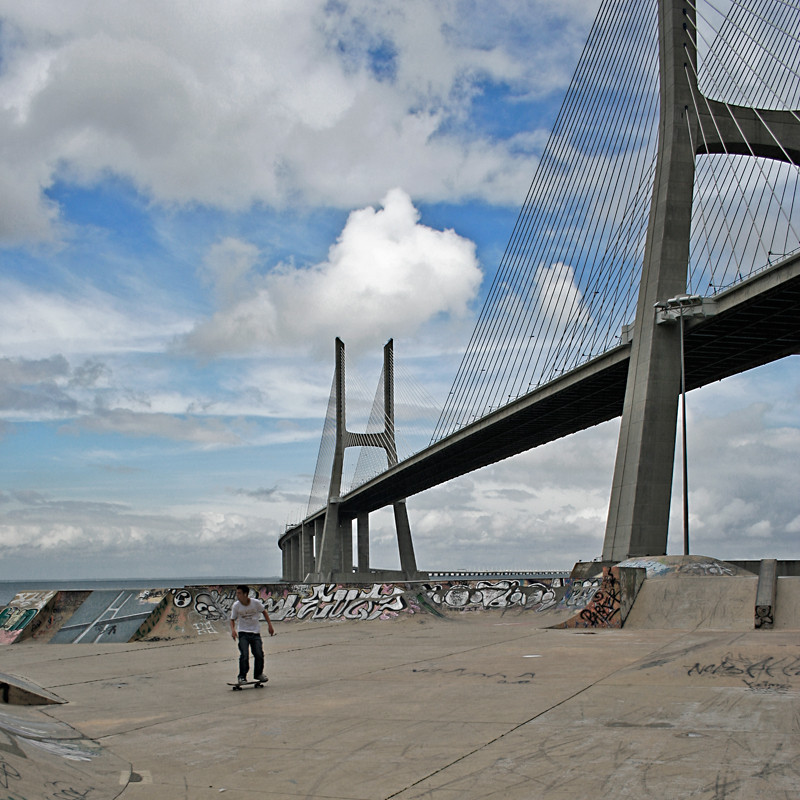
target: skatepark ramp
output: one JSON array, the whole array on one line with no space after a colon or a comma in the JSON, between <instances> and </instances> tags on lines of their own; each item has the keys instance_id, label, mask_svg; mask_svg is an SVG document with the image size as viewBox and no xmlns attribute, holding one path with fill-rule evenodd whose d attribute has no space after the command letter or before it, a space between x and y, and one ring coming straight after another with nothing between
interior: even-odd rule
<instances>
[{"instance_id":1,"label":"skatepark ramp","mask_svg":"<svg viewBox=\"0 0 800 800\"><path fill-rule=\"evenodd\" d=\"M685 630L708 629L739 630L753 630L758 576L727 562L704 556L661 556L627 560L619 566L636 566L645 569L647 577L640 590L626 621L627 628L654 629L669 628Z\"/></svg>"},{"instance_id":2,"label":"skatepark ramp","mask_svg":"<svg viewBox=\"0 0 800 800\"><path fill-rule=\"evenodd\" d=\"M4 704L15 705L38 705L61 704L65 701L53 693L23 678L5 673L0 673L0 699Z\"/></svg>"},{"instance_id":3,"label":"skatepark ramp","mask_svg":"<svg viewBox=\"0 0 800 800\"><path fill-rule=\"evenodd\" d=\"M102 800L116 798L131 774L130 764L112 754L65 723L48 718L38 709L21 706L1 706L0 711L1 769L3 797L15 800L39 798L96 798Z\"/></svg>"}]
</instances>

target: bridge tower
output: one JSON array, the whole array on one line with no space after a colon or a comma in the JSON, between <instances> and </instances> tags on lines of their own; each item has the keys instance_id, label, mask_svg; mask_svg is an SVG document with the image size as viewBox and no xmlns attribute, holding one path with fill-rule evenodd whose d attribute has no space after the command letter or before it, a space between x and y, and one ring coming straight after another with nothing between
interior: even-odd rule
<instances>
[{"instance_id":1,"label":"bridge tower","mask_svg":"<svg viewBox=\"0 0 800 800\"><path fill-rule=\"evenodd\" d=\"M318 538L314 568L304 576L306 582L326 582L392 579L413 580L425 577L417 568L405 499L394 501L393 507L401 569L399 573L386 570L372 571L369 561L369 513L359 514L357 518L357 571L353 573L352 552L352 519L340 515L339 507L345 448L369 446L382 448L386 452L389 469L398 463L395 437L393 340L389 340L384 348L383 388L384 426L383 431L359 433L348 431L346 425L345 344L337 337L335 341L336 355L334 384L335 398L335 436L334 455L324 520L317 528ZM310 546L306 543L305 549L310 552Z\"/></svg>"},{"instance_id":2,"label":"bridge tower","mask_svg":"<svg viewBox=\"0 0 800 800\"><path fill-rule=\"evenodd\" d=\"M697 87L697 52L692 37L696 17L692 3L663 0L659 1L660 123L655 176L626 389L602 559L619 561L631 556L666 554L680 384L680 324L659 324L657 305L686 294L690 231L696 156L705 153L730 153L775 159L800 164L800 126L796 113L736 106L704 97Z\"/></svg>"}]
</instances>

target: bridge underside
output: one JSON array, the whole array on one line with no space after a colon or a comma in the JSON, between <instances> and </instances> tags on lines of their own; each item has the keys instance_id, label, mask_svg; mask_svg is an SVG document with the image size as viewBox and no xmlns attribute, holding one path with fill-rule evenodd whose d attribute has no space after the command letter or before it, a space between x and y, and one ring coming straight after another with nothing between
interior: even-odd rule
<instances>
[{"instance_id":1,"label":"bridge underside","mask_svg":"<svg viewBox=\"0 0 800 800\"><path fill-rule=\"evenodd\" d=\"M630 348L629 344L613 350L431 446L345 496L341 499L340 514L349 517L375 510L459 476L621 415L624 400ZM717 315L687 323L685 341L686 386L692 389L800 352L800 256L793 257L716 296Z\"/></svg>"}]
</instances>

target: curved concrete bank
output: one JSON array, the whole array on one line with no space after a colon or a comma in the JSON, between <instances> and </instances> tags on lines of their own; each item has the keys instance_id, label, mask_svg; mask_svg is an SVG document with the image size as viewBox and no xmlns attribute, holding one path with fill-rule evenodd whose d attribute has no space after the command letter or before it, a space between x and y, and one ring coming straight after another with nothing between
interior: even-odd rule
<instances>
[{"instance_id":1,"label":"curved concrete bank","mask_svg":"<svg viewBox=\"0 0 800 800\"><path fill-rule=\"evenodd\" d=\"M95 798L99 800L110 800L117 797L131 777L130 765L63 722L55 721L31 706L0 706L0 778L2 782L2 797L12 800L61 800L65 798Z\"/></svg>"}]
</instances>

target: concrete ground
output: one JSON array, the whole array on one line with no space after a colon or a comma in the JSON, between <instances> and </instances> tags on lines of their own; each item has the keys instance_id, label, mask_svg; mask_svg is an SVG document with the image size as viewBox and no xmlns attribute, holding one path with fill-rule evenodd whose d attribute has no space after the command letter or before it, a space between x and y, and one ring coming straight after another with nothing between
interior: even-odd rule
<instances>
[{"instance_id":1,"label":"concrete ground","mask_svg":"<svg viewBox=\"0 0 800 800\"><path fill-rule=\"evenodd\" d=\"M421 614L384 622L278 622L275 638L266 637L268 686L234 693L225 683L236 676L236 646L229 637L137 644L44 645L26 642L3 649L0 670L30 679L69 702L25 712L70 725L113 757L89 792L50 780L47 792L25 791L25 775L5 787L20 797L144 800L268 797L277 800L312 798L345 800L414 799L639 797L700 798L799 798L800 794L800 642L797 629L761 630L664 629L556 630L537 628L530 615L492 612L445 620ZM80 767L89 775L92 763Z\"/></svg>"}]
</instances>

